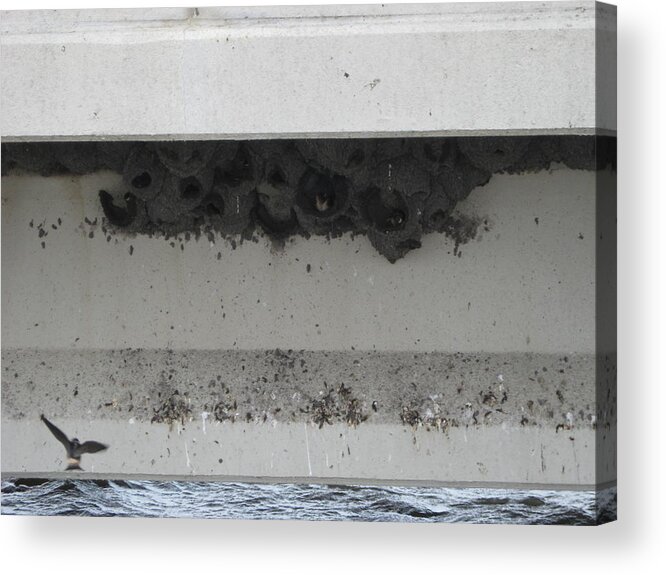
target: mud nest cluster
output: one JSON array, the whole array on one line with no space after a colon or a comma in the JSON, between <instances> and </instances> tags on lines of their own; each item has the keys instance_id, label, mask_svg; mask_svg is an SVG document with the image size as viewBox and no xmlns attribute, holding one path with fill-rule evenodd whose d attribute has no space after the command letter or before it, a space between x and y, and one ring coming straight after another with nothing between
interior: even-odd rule
<instances>
[{"instance_id":1,"label":"mud nest cluster","mask_svg":"<svg viewBox=\"0 0 666 575\"><path fill-rule=\"evenodd\" d=\"M596 169L612 162L615 139L608 138L563 136L555 137L490 137L444 138L229 141L33 143L3 144L3 175L16 168L48 175L59 173L81 174L107 168L123 174L123 189L99 191L99 200L109 224L132 233L173 235L184 232L231 237L250 238L258 228L278 242L295 235L322 235L333 237L349 232L367 235L373 246L392 263L420 245L423 234L436 232L456 235L456 223L451 210L476 187L486 184L493 173L535 171L547 168L551 162L562 162L573 169Z\"/></svg>"}]
</instances>

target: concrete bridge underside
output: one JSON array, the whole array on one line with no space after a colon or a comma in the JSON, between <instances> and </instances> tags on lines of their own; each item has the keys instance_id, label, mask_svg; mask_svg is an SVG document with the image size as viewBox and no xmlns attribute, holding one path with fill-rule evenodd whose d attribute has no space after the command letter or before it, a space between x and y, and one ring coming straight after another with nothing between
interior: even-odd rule
<instances>
[{"instance_id":1,"label":"concrete bridge underside","mask_svg":"<svg viewBox=\"0 0 666 575\"><path fill-rule=\"evenodd\" d=\"M428 234L421 247L391 265L361 236L294 238L280 248L262 236L233 246L221 238L164 238L103 233L97 190L121 186L121 176L108 172L44 177L14 173L3 177L2 194L2 473L10 476L63 477L65 452L38 418L42 412L71 436L109 443L109 451L82 458L85 477L138 477L362 483L476 484L589 488L614 481L615 355L600 347L597 319L598 219L598 179L611 179L609 171L594 172L555 166L533 174L496 175L457 206L457 214L485 220L475 239L458 247L446 234Z\"/></svg>"}]
</instances>

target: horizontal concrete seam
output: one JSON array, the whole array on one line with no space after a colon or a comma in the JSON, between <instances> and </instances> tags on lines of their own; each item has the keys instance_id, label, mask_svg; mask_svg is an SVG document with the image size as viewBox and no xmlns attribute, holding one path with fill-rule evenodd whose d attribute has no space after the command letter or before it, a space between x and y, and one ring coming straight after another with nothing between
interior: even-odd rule
<instances>
[{"instance_id":1,"label":"horizontal concrete seam","mask_svg":"<svg viewBox=\"0 0 666 575\"><path fill-rule=\"evenodd\" d=\"M226 133L196 133L190 134L176 133L136 134L111 133L99 134L92 133L66 134L47 136L35 134L1 134L3 143L44 142L64 142L77 141L82 142L103 141L152 141L175 140L195 141L208 140L254 140L277 139L333 139L366 138L423 137L495 136L543 136L554 135L607 136L615 137L618 131L590 126L586 127L556 128L552 127L491 129L486 130L450 129L423 131L408 131L358 132L354 131L340 132L332 132Z\"/></svg>"},{"instance_id":2,"label":"horizontal concrete seam","mask_svg":"<svg viewBox=\"0 0 666 575\"><path fill-rule=\"evenodd\" d=\"M121 31L141 26L141 33L151 30L193 30L220 25L247 28L259 25L276 24L280 29L291 25L328 28L333 24L348 26L360 25L367 29L369 24L385 25L424 21L454 30L463 27L474 26L482 30L501 25L509 29L543 29L544 24L561 27L586 27L595 22L595 2L562 2L540 3L523 2L510 4L496 3L473 5L458 3L435 5L410 6L390 5L386 7L358 6L302 7L296 10L285 7L266 8L192 9L168 10L158 9L127 11L133 18L115 19L110 11L94 10L82 16L63 13L52 15L46 23L39 10L23 12L5 11L1 13L3 24L0 33L6 35L107 31L111 29ZM600 14L614 14L607 10L599 10Z\"/></svg>"}]
</instances>

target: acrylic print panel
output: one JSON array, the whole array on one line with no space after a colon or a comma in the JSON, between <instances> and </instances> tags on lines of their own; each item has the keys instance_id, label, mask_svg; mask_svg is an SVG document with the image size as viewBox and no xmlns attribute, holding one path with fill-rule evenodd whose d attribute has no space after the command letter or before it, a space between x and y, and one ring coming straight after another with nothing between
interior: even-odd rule
<instances>
[{"instance_id":1,"label":"acrylic print panel","mask_svg":"<svg viewBox=\"0 0 666 575\"><path fill-rule=\"evenodd\" d=\"M2 513L7 514L506 523L594 525L616 518L615 412L615 253L614 10L598 4L546 4L538 12L529 4L239 9L222 16L218 9L133 11L126 37L127 75L162 70L148 95L118 94L113 101L81 91L77 105L92 112L71 117L67 103L39 124L3 104L19 92L36 111L40 94L86 85L86 72L70 72L92 55L111 80L118 72L104 39L119 33L112 12L53 13L42 45L25 39L38 14L6 13L2 70L25 69L20 79L3 72L2 229ZM267 112L285 97L291 71L267 66L278 46L293 55L307 73L281 115ZM261 88L262 99L226 100L213 111L208 104L231 85L240 90L252 83ZM403 80L418 43L432 43L415 80ZM564 29L579 58L574 69L551 42ZM164 44L149 55L135 49L132 25ZM39 75L33 49L53 55L57 72ZM59 42L58 34L86 30L87 46ZM187 114L153 114L144 102L185 108ZM160 51L187 56L188 70L174 70ZM552 103L524 96L547 82L554 95ZM462 81L483 74L495 87L492 93ZM347 48L350 58L329 60L331 41ZM381 57L397 38L403 58ZM308 113L311 101L337 114ZM226 70L227 83L218 86L217 68ZM24 93L23 77L33 78L33 90ZM507 95L515 85L526 87L513 99ZM173 88L180 72L192 80ZM488 17L504 32L488 32Z\"/></svg>"}]
</instances>

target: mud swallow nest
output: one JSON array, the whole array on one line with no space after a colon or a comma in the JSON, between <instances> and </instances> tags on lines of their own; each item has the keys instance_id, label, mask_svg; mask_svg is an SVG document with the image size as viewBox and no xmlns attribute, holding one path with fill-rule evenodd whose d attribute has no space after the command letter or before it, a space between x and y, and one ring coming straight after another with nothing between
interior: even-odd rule
<instances>
[{"instance_id":1,"label":"mud swallow nest","mask_svg":"<svg viewBox=\"0 0 666 575\"><path fill-rule=\"evenodd\" d=\"M257 229L278 242L292 236L323 235L333 237L349 232L366 235L374 248L392 263L420 246L422 235L433 232L449 234L458 245L475 236L467 223L451 217L454 207L476 187L485 184L494 173L544 170L553 162L561 162L574 169L598 169L615 163L615 139L589 136L546 136L542 137L487 137L443 138L228 141L16 143L2 145L2 174L17 168L46 175L61 173L83 174L106 168L123 174L123 185L115 190L96 190L107 221L114 228L132 233L171 236L185 232L213 237L216 232L232 242L252 237Z\"/></svg>"}]
</instances>

